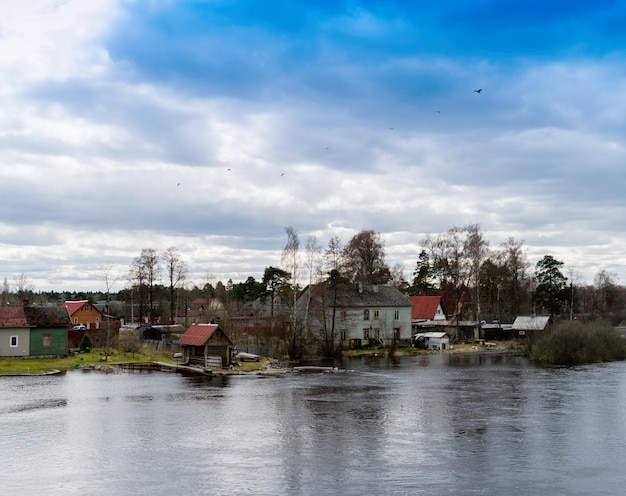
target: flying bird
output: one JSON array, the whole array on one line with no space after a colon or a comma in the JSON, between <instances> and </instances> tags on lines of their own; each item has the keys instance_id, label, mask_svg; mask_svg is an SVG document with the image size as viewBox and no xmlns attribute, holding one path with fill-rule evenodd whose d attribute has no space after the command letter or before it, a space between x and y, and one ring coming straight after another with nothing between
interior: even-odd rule
<instances>
[{"instance_id":1,"label":"flying bird","mask_svg":"<svg viewBox=\"0 0 626 496\"><path fill-rule=\"evenodd\" d=\"M177 183L177 187L179 187L181 183L179 183L181 182Z\"/></svg>"},{"instance_id":2,"label":"flying bird","mask_svg":"<svg viewBox=\"0 0 626 496\"><path fill-rule=\"evenodd\" d=\"M477 89L473 91L479 94L482 92L482 88L481 89Z\"/></svg>"},{"instance_id":3,"label":"flying bird","mask_svg":"<svg viewBox=\"0 0 626 496\"><path fill-rule=\"evenodd\" d=\"M230 167L229 169L228 167L227 171L231 171Z\"/></svg>"},{"instance_id":4,"label":"flying bird","mask_svg":"<svg viewBox=\"0 0 626 496\"><path fill-rule=\"evenodd\" d=\"M281 176L284 176L285 174L286 173L281 173Z\"/></svg>"}]
</instances>

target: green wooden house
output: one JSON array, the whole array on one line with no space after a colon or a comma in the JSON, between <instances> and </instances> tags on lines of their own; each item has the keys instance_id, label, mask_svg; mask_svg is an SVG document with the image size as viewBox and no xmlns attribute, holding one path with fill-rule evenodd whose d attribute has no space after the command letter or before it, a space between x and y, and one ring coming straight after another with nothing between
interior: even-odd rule
<instances>
[{"instance_id":1,"label":"green wooden house","mask_svg":"<svg viewBox=\"0 0 626 496\"><path fill-rule=\"evenodd\" d=\"M30 328L30 334L29 338L30 342L29 352L30 356L66 356L68 353L68 329L71 325L71 321L67 308L63 307L36 307L24 307L24 313L28 324Z\"/></svg>"}]
</instances>

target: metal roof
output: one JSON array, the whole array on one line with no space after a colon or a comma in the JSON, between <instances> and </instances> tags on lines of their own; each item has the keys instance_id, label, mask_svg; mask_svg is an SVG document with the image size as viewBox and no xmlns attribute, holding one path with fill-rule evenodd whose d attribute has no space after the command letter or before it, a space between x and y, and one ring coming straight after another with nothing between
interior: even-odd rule
<instances>
[{"instance_id":1,"label":"metal roof","mask_svg":"<svg viewBox=\"0 0 626 496\"><path fill-rule=\"evenodd\" d=\"M549 321L550 316L518 316L515 320L512 326L512 330L544 330Z\"/></svg>"},{"instance_id":2,"label":"metal roof","mask_svg":"<svg viewBox=\"0 0 626 496\"><path fill-rule=\"evenodd\" d=\"M219 324L192 324L182 336L179 340L179 344L183 345L198 346L203 346L219 327Z\"/></svg>"}]
</instances>

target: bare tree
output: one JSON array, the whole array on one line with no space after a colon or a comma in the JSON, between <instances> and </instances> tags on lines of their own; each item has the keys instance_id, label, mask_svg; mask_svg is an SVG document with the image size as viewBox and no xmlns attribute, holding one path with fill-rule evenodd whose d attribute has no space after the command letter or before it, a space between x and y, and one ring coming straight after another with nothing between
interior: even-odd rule
<instances>
[{"instance_id":1,"label":"bare tree","mask_svg":"<svg viewBox=\"0 0 626 496\"><path fill-rule=\"evenodd\" d=\"M384 284L391 280L390 271L385 259L384 243L380 234L370 230L363 230L355 235L348 243L345 247L344 254L346 265L346 275L351 282L370 283L380 283Z\"/></svg>"},{"instance_id":2,"label":"bare tree","mask_svg":"<svg viewBox=\"0 0 626 496\"><path fill-rule=\"evenodd\" d=\"M18 299L21 301L27 300L31 296L34 289L34 285L30 281L27 276L23 273L22 273L14 277L14 282Z\"/></svg>"},{"instance_id":3,"label":"bare tree","mask_svg":"<svg viewBox=\"0 0 626 496\"><path fill-rule=\"evenodd\" d=\"M506 316L512 319L520 314L524 302L528 301L528 296L530 289L530 278L527 271L530 266L523 246L525 241L516 240L512 237L510 237L502 243L496 253L495 258L496 263L503 269L502 274L502 280L498 281L499 287L498 301L503 303Z\"/></svg>"},{"instance_id":4,"label":"bare tree","mask_svg":"<svg viewBox=\"0 0 626 496\"><path fill-rule=\"evenodd\" d=\"M473 224L465 227L466 236L463 247L465 256L467 260L468 270L468 284L474 288L475 296L475 318L479 323L481 318L480 295L480 277L482 265L489 255L488 243L485 239L479 225Z\"/></svg>"},{"instance_id":5,"label":"bare tree","mask_svg":"<svg viewBox=\"0 0 626 496\"><path fill-rule=\"evenodd\" d=\"M163 261L167 275L169 286L170 321L175 322L176 311L178 302L177 293L177 289L183 286L187 272L187 266L180 256L176 247L169 247L162 255Z\"/></svg>"},{"instance_id":6,"label":"bare tree","mask_svg":"<svg viewBox=\"0 0 626 496\"><path fill-rule=\"evenodd\" d=\"M596 299L602 315L606 315L610 306L614 299L614 295L616 292L616 288L617 274L602 268L596 274L594 278L594 284L596 291Z\"/></svg>"},{"instance_id":7,"label":"bare tree","mask_svg":"<svg viewBox=\"0 0 626 496\"><path fill-rule=\"evenodd\" d=\"M291 335L287 346L289 356L293 359L300 358L303 352L303 346L301 337L302 327L298 322L296 305L299 288L299 270L301 263L299 255L299 251L300 243L297 231L293 227L289 226L285 229L287 236L287 242L283 250L281 262L283 266L287 268L286 272L291 275L290 301L291 309Z\"/></svg>"},{"instance_id":8,"label":"bare tree","mask_svg":"<svg viewBox=\"0 0 626 496\"><path fill-rule=\"evenodd\" d=\"M143 316L144 290L148 293L148 313L151 323L154 319L154 287L160 275L159 257L156 249L144 248L139 256L134 259L130 271L130 278L133 283L136 284L140 292L140 312Z\"/></svg>"},{"instance_id":9,"label":"bare tree","mask_svg":"<svg viewBox=\"0 0 626 496\"><path fill-rule=\"evenodd\" d=\"M113 273L114 266L110 263L106 264L103 264L99 267L105 284L106 296L106 321L107 325L106 330L106 350L105 355L108 360L110 353L110 311L109 307L110 291L119 277Z\"/></svg>"},{"instance_id":10,"label":"bare tree","mask_svg":"<svg viewBox=\"0 0 626 496\"><path fill-rule=\"evenodd\" d=\"M390 271L391 281L391 285L400 291L404 292L408 290L409 285L404 276L405 269L403 265L398 263L392 267Z\"/></svg>"},{"instance_id":11,"label":"bare tree","mask_svg":"<svg viewBox=\"0 0 626 496\"><path fill-rule=\"evenodd\" d=\"M328 246L325 252L324 257L326 264L326 272L330 273L333 269L340 273L344 273L344 245L338 236L334 236L329 241Z\"/></svg>"},{"instance_id":12,"label":"bare tree","mask_svg":"<svg viewBox=\"0 0 626 496\"><path fill-rule=\"evenodd\" d=\"M1 297L1 301L0 303L4 306L9 305L10 289L10 285L6 277L5 277L3 281L2 292Z\"/></svg>"}]
</instances>

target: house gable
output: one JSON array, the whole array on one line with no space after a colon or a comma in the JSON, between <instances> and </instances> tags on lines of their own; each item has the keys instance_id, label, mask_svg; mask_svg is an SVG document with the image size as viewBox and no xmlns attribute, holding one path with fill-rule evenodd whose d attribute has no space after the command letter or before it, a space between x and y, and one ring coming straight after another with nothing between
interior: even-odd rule
<instances>
[{"instance_id":1,"label":"house gable","mask_svg":"<svg viewBox=\"0 0 626 496\"><path fill-rule=\"evenodd\" d=\"M84 324L89 328L96 327L94 328L99 329L103 314L95 305L86 300L79 300L77 301L67 301L63 303L63 307L67 308L69 314L73 325Z\"/></svg>"},{"instance_id":2,"label":"house gable","mask_svg":"<svg viewBox=\"0 0 626 496\"><path fill-rule=\"evenodd\" d=\"M441 296L409 296L408 300L413 303L412 314L411 316L413 321L420 320L444 320L446 318L441 305Z\"/></svg>"}]
</instances>

